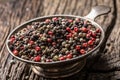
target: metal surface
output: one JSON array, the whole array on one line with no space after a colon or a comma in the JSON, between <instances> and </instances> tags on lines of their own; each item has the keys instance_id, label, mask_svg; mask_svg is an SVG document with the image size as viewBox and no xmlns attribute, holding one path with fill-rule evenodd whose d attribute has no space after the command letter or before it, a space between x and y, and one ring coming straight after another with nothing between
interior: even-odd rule
<instances>
[{"instance_id":1,"label":"metal surface","mask_svg":"<svg viewBox=\"0 0 120 80\"><path fill-rule=\"evenodd\" d=\"M38 75L49 78L61 78L70 76L76 74L74 73L78 73L80 70L81 72L81 70L84 66L86 62L85 58L84 60L80 61L79 62L68 66L69 65L62 67L64 66L61 67L60 65L59 69L57 68L51 68L50 66L50 69L44 69L38 66L35 66L31 65L32 70Z\"/></svg>"},{"instance_id":2,"label":"metal surface","mask_svg":"<svg viewBox=\"0 0 120 80\"><path fill-rule=\"evenodd\" d=\"M32 70L37 74L41 76L53 78L64 77L72 75L78 72L82 69L85 64L86 57L92 53L96 51L96 49L98 49L102 43L104 39L104 32L100 25L98 25L95 21L94 23L94 19L98 16L102 14L108 13L110 10L110 8L105 6L96 6L98 7L94 7L88 15L84 17L77 16L71 15L55 15L40 17L33 19L22 24L15 28L9 35L7 39L6 44L8 50L11 55L17 59L23 62L25 62L32 65ZM81 18L89 21L94 25L96 26L94 27L99 27L101 30L101 40L97 46L92 50L85 54L71 59L63 61L49 62L42 63L40 62L35 62L23 59L16 56L11 52L8 45L8 41L11 35L15 33L26 26L27 25L33 22L39 21L43 21L48 18L52 18L54 17L58 17L65 18L63 17L76 18ZM63 76L64 75L66 76Z\"/></svg>"},{"instance_id":3,"label":"metal surface","mask_svg":"<svg viewBox=\"0 0 120 80\"><path fill-rule=\"evenodd\" d=\"M90 19L93 20L97 17L103 14L109 13L110 12L110 8L106 6L102 5L94 7L93 7L89 14L86 16L85 17Z\"/></svg>"}]
</instances>

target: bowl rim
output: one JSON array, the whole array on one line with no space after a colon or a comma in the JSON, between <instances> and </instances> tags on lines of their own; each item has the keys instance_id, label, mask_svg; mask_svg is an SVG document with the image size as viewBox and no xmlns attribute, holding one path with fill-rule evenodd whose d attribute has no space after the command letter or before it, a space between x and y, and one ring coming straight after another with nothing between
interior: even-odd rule
<instances>
[{"instance_id":1,"label":"bowl rim","mask_svg":"<svg viewBox=\"0 0 120 80\"><path fill-rule=\"evenodd\" d=\"M37 64L44 65L55 64L67 62L78 60L85 57L89 55L100 47L104 39L105 35L104 36L105 33L103 29L99 24L94 21L89 19L89 18L79 16L71 15L57 14L59 15L51 15L39 17L31 19L19 25L12 30L8 36L6 40L6 46L8 51L12 56L21 61L24 62L32 64ZM99 43L96 47L85 54L83 55L77 56L77 57L66 60L60 61L46 62L36 62L28 60L26 60L14 55L9 48L8 44L9 42L8 41L11 35L16 31L23 26L33 22L36 21L37 21L47 18L52 18L53 17L66 17L75 18L79 18L90 21L94 26L100 28L101 32L101 39Z\"/></svg>"}]
</instances>

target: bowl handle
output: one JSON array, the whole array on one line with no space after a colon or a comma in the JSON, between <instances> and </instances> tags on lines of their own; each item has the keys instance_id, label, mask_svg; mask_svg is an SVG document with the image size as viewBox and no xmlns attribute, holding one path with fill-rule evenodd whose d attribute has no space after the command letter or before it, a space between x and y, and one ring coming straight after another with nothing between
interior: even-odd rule
<instances>
[{"instance_id":1,"label":"bowl handle","mask_svg":"<svg viewBox=\"0 0 120 80\"><path fill-rule=\"evenodd\" d=\"M89 14L84 17L87 18L88 18L94 21L96 17L100 16L100 15L109 13L111 11L110 7L102 5L97 6L93 7Z\"/></svg>"}]
</instances>

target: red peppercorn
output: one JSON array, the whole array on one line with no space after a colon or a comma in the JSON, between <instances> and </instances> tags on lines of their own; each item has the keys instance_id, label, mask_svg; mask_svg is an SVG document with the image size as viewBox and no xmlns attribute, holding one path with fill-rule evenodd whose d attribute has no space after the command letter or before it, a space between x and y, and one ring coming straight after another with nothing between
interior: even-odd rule
<instances>
[{"instance_id":1,"label":"red peppercorn","mask_svg":"<svg viewBox=\"0 0 120 80\"><path fill-rule=\"evenodd\" d=\"M35 49L36 51L40 51L42 49L38 46L36 46Z\"/></svg>"},{"instance_id":2,"label":"red peppercorn","mask_svg":"<svg viewBox=\"0 0 120 80\"><path fill-rule=\"evenodd\" d=\"M90 34L86 34L86 38L90 38L91 35Z\"/></svg>"},{"instance_id":3,"label":"red peppercorn","mask_svg":"<svg viewBox=\"0 0 120 80\"><path fill-rule=\"evenodd\" d=\"M80 50L80 45L76 45L75 49L76 47L76 50Z\"/></svg>"},{"instance_id":4,"label":"red peppercorn","mask_svg":"<svg viewBox=\"0 0 120 80\"><path fill-rule=\"evenodd\" d=\"M71 36L72 38L72 33L68 33L70 34L66 35L66 36L68 40Z\"/></svg>"},{"instance_id":5,"label":"red peppercorn","mask_svg":"<svg viewBox=\"0 0 120 80\"><path fill-rule=\"evenodd\" d=\"M21 46L20 48L21 50L24 49L24 46Z\"/></svg>"},{"instance_id":6,"label":"red peppercorn","mask_svg":"<svg viewBox=\"0 0 120 80\"><path fill-rule=\"evenodd\" d=\"M19 54L17 50L13 50L13 54L16 56L18 56L18 54Z\"/></svg>"},{"instance_id":7,"label":"red peppercorn","mask_svg":"<svg viewBox=\"0 0 120 80\"><path fill-rule=\"evenodd\" d=\"M91 40L89 40L88 43L88 45L93 45L94 42Z\"/></svg>"},{"instance_id":8,"label":"red peppercorn","mask_svg":"<svg viewBox=\"0 0 120 80\"><path fill-rule=\"evenodd\" d=\"M54 21L57 21L58 19L59 18L55 17L51 19Z\"/></svg>"},{"instance_id":9,"label":"red peppercorn","mask_svg":"<svg viewBox=\"0 0 120 80\"><path fill-rule=\"evenodd\" d=\"M87 43L83 43L82 45L83 47L87 47L89 45Z\"/></svg>"},{"instance_id":10,"label":"red peppercorn","mask_svg":"<svg viewBox=\"0 0 120 80\"><path fill-rule=\"evenodd\" d=\"M53 35L53 32L51 31L48 32L49 35Z\"/></svg>"},{"instance_id":11,"label":"red peppercorn","mask_svg":"<svg viewBox=\"0 0 120 80\"><path fill-rule=\"evenodd\" d=\"M56 42L52 42L52 45L55 46L56 44Z\"/></svg>"},{"instance_id":12,"label":"red peppercorn","mask_svg":"<svg viewBox=\"0 0 120 80\"><path fill-rule=\"evenodd\" d=\"M12 38L11 36L10 41L12 44L15 39L14 37L13 37Z\"/></svg>"},{"instance_id":13,"label":"red peppercorn","mask_svg":"<svg viewBox=\"0 0 120 80\"><path fill-rule=\"evenodd\" d=\"M90 40L94 41L97 39L93 38Z\"/></svg>"},{"instance_id":14,"label":"red peppercorn","mask_svg":"<svg viewBox=\"0 0 120 80\"><path fill-rule=\"evenodd\" d=\"M50 23L50 19L46 19L45 21L46 23Z\"/></svg>"},{"instance_id":15,"label":"red peppercorn","mask_svg":"<svg viewBox=\"0 0 120 80\"><path fill-rule=\"evenodd\" d=\"M77 32L78 32L78 27L74 27L74 31Z\"/></svg>"},{"instance_id":16,"label":"red peppercorn","mask_svg":"<svg viewBox=\"0 0 120 80\"><path fill-rule=\"evenodd\" d=\"M94 31L92 34L93 37L96 37L96 33Z\"/></svg>"},{"instance_id":17,"label":"red peppercorn","mask_svg":"<svg viewBox=\"0 0 120 80\"><path fill-rule=\"evenodd\" d=\"M75 20L76 22L80 22L80 18L76 18Z\"/></svg>"},{"instance_id":18,"label":"red peppercorn","mask_svg":"<svg viewBox=\"0 0 120 80\"><path fill-rule=\"evenodd\" d=\"M66 55L63 56L66 60L67 56Z\"/></svg>"},{"instance_id":19,"label":"red peppercorn","mask_svg":"<svg viewBox=\"0 0 120 80\"><path fill-rule=\"evenodd\" d=\"M49 42L52 42L52 39L51 38L47 38L48 43Z\"/></svg>"},{"instance_id":20,"label":"red peppercorn","mask_svg":"<svg viewBox=\"0 0 120 80\"><path fill-rule=\"evenodd\" d=\"M87 33L91 35L92 33L89 29Z\"/></svg>"},{"instance_id":21,"label":"red peppercorn","mask_svg":"<svg viewBox=\"0 0 120 80\"><path fill-rule=\"evenodd\" d=\"M81 49L80 52L81 54L85 54L86 53L84 49Z\"/></svg>"},{"instance_id":22,"label":"red peppercorn","mask_svg":"<svg viewBox=\"0 0 120 80\"><path fill-rule=\"evenodd\" d=\"M98 27L96 30L96 33L100 33L101 31Z\"/></svg>"},{"instance_id":23,"label":"red peppercorn","mask_svg":"<svg viewBox=\"0 0 120 80\"><path fill-rule=\"evenodd\" d=\"M38 62L42 59L41 58L38 54L38 56L34 57L34 61Z\"/></svg>"},{"instance_id":24,"label":"red peppercorn","mask_svg":"<svg viewBox=\"0 0 120 80\"><path fill-rule=\"evenodd\" d=\"M71 32L71 29L68 27L65 29L69 32Z\"/></svg>"},{"instance_id":25,"label":"red peppercorn","mask_svg":"<svg viewBox=\"0 0 120 80\"><path fill-rule=\"evenodd\" d=\"M67 21L71 23L74 21L70 19Z\"/></svg>"},{"instance_id":26,"label":"red peppercorn","mask_svg":"<svg viewBox=\"0 0 120 80\"><path fill-rule=\"evenodd\" d=\"M11 38L15 38L14 34L13 36L12 34Z\"/></svg>"},{"instance_id":27,"label":"red peppercorn","mask_svg":"<svg viewBox=\"0 0 120 80\"><path fill-rule=\"evenodd\" d=\"M61 61L61 60L65 60L65 58L66 57L62 56L58 59Z\"/></svg>"},{"instance_id":28,"label":"red peppercorn","mask_svg":"<svg viewBox=\"0 0 120 80\"><path fill-rule=\"evenodd\" d=\"M71 59L73 56L71 53L66 56L68 59Z\"/></svg>"},{"instance_id":29,"label":"red peppercorn","mask_svg":"<svg viewBox=\"0 0 120 80\"><path fill-rule=\"evenodd\" d=\"M88 31L87 28L83 27L82 30L83 32L87 32Z\"/></svg>"},{"instance_id":30,"label":"red peppercorn","mask_svg":"<svg viewBox=\"0 0 120 80\"><path fill-rule=\"evenodd\" d=\"M46 59L46 62L52 62L52 60L50 59Z\"/></svg>"},{"instance_id":31,"label":"red peppercorn","mask_svg":"<svg viewBox=\"0 0 120 80\"><path fill-rule=\"evenodd\" d=\"M44 35L42 34L38 35L41 37Z\"/></svg>"},{"instance_id":32,"label":"red peppercorn","mask_svg":"<svg viewBox=\"0 0 120 80\"><path fill-rule=\"evenodd\" d=\"M35 41L29 40L29 44L31 44L31 45L35 43L33 42Z\"/></svg>"}]
</instances>

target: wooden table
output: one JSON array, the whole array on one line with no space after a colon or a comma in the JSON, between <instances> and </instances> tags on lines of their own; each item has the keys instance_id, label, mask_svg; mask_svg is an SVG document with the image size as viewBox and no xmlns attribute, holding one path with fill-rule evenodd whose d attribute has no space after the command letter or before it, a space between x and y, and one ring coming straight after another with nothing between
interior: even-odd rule
<instances>
[{"instance_id":1,"label":"wooden table","mask_svg":"<svg viewBox=\"0 0 120 80\"><path fill-rule=\"evenodd\" d=\"M97 22L104 28L105 32L105 40L103 44L100 48L98 52L93 54L87 58L87 63L82 71L80 72L79 73L67 78L62 79L65 80L120 80L120 7L120 0L13 0L4 2L4 0L2 0L0 6L0 80L53 80L51 79L47 79L39 76L33 73L30 67L24 63L18 61L17 60L15 64L12 64L11 61L13 58L8 52L6 48L5 43L7 37L11 30L20 24L26 21L36 17L48 15L57 14L68 14L84 16L90 11L93 6L100 5L106 5L111 7L111 13L108 14L97 18L96 21Z\"/></svg>"}]
</instances>

